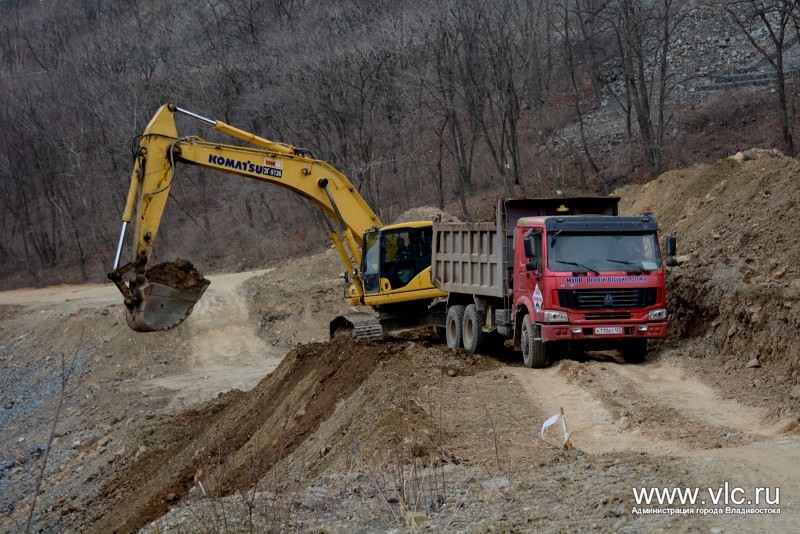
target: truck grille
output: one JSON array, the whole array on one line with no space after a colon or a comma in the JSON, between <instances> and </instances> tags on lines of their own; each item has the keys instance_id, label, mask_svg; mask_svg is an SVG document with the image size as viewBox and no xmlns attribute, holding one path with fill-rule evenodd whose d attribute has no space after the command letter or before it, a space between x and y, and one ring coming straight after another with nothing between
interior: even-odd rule
<instances>
[{"instance_id":1,"label":"truck grille","mask_svg":"<svg viewBox=\"0 0 800 534\"><path fill-rule=\"evenodd\" d=\"M630 312L619 312L615 313L587 313L583 316L585 320L601 321L618 320L627 320L631 319L632 315Z\"/></svg>"},{"instance_id":2,"label":"truck grille","mask_svg":"<svg viewBox=\"0 0 800 534\"><path fill-rule=\"evenodd\" d=\"M655 305L657 288L615 288L613 289L558 290L559 305L570 309L583 310L618 309L635 309Z\"/></svg>"}]
</instances>

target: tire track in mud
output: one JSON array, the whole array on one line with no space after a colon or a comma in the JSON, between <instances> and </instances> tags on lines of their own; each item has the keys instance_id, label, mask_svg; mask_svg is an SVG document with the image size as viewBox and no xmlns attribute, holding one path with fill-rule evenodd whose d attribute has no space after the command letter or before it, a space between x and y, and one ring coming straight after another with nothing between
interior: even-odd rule
<instances>
[{"instance_id":1,"label":"tire track in mud","mask_svg":"<svg viewBox=\"0 0 800 534\"><path fill-rule=\"evenodd\" d=\"M233 389L246 391L252 388L265 376L276 368L286 353L285 349L272 346L258 337L252 321L249 316L247 297L242 285L250 277L268 273L270 269L245 273L210 276L212 284L194 308L193 312L182 326L183 330L182 336L189 351L187 366L174 375L150 379L142 385L147 389L163 388L173 393L168 409L181 409Z\"/></svg>"},{"instance_id":2,"label":"tire track in mud","mask_svg":"<svg viewBox=\"0 0 800 534\"><path fill-rule=\"evenodd\" d=\"M534 371L518 367L512 370L527 393L537 405L554 414L564 407L575 447L588 452L638 451L658 454L684 454L690 451L736 447L779 436L787 431L793 422L788 420L768 420L766 412L723 397L696 378L688 375L684 369L662 358L639 365L630 365L596 361L578 362L566 360L548 369Z\"/></svg>"},{"instance_id":3,"label":"tire track in mud","mask_svg":"<svg viewBox=\"0 0 800 534\"><path fill-rule=\"evenodd\" d=\"M764 410L744 405L730 398L723 398L713 389L694 377L688 376L685 369L662 360L641 366L631 365L614 366L609 368L621 379L629 381L633 385L634 393L645 397L658 399L660 403L695 421L714 427L724 428L726 437L730 434L742 434L754 439L767 439L777 437L785 432L789 419L773 420Z\"/></svg>"},{"instance_id":4,"label":"tire track in mud","mask_svg":"<svg viewBox=\"0 0 800 534\"><path fill-rule=\"evenodd\" d=\"M548 369L532 370L517 367L511 369L529 398L547 414L557 414L562 407L565 413L573 445L578 449L586 452L599 454L608 452L641 451L665 454L680 446L665 440L655 441L639 433L627 432L626 421L620 415L619 406L608 406L608 401L588 388L575 383L575 379L568 376L576 374L576 362L562 362Z\"/></svg>"},{"instance_id":5,"label":"tire track in mud","mask_svg":"<svg viewBox=\"0 0 800 534\"><path fill-rule=\"evenodd\" d=\"M517 367L510 369L534 404L548 414L557 414L560 407L564 408L573 444L577 449L596 455L623 453L629 451L644 453L671 463L678 457L690 461L697 485L715 489L725 484L742 489L749 495L757 488L770 487L774 498L779 487L781 514L763 518L758 524L752 517L727 516L728 526L735 531L752 529L755 523L771 532L795 532L798 514L800 489L800 420L794 417L779 419L769 416L767 409L754 408L725 397L687 372L674 357L680 354L663 353L655 359L639 365L592 361L585 362L563 361L548 369L534 370ZM555 443L561 436L557 432L547 440Z\"/></svg>"}]
</instances>

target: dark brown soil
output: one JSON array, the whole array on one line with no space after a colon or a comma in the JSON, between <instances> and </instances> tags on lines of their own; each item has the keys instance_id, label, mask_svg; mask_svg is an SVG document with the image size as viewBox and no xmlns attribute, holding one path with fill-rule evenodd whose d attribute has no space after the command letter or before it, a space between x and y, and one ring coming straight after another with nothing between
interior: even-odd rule
<instances>
[{"instance_id":1,"label":"dark brown soil","mask_svg":"<svg viewBox=\"0 0 800 534\"><path fill-rule=\"evenodd\" d=\"M194 266L191 262L179 258L172 262L165 262L154 266L147 271L146 275L149 281L155 283L162 284L173 288L182 290L206 286L210 283Z\"/></svg>"}]
</instances>

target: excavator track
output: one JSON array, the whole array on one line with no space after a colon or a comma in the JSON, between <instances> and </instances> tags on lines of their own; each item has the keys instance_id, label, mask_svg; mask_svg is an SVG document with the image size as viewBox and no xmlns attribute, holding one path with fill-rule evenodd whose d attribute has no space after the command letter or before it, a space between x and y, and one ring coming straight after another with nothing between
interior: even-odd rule
<instances>
[{"instance_id":1,"label":"excavator track","mask_svg":"<svg viewBox=\"0 0 800 534\"><path fill-rule=\"evenodd\" d=\"M364 340L378 340L382 339L384 334L382 326L378 318L367 314L360 314L356 315L340 316L332 321L330 327L330 334L331 338L347 335Z\"/></svg>"}]
</instances>

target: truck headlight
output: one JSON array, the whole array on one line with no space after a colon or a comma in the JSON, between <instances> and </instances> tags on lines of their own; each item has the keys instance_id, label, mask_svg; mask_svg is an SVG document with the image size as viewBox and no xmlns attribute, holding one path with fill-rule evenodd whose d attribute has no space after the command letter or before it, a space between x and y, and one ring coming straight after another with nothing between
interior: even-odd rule
<instances>
[{"instance_id":1,"label":"truck headlight","mask_svg":"<svg viewBox=\"0 0 800 534\"><path fill-rule=\"evenodd\" d=\"M544 310L544 322L549 323L564 322L568 322L568 318L567 313L562 311Z\"/></svg>"},{"instance_id":2,"label":"truck headlight","mask_svg":"<svg viewBox=\"0 0 800 534\"><path fill-rule=\"evenodd\" d=\"M654 310L650 310L648 319L651 320L662 320L667 318L667 310L665 309L658 309Z\"/></svg>"}]
</instances>

